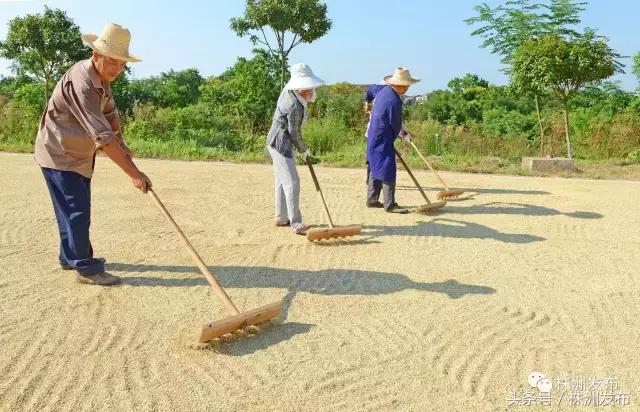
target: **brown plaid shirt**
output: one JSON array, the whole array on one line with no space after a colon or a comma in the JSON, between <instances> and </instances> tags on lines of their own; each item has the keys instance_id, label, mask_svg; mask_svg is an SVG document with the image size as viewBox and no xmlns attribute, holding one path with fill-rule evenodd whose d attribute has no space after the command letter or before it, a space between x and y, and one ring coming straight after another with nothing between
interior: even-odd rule
<instances>
[{"instance_id":1,"label":"brown plaid shirt","mask_svg":"<svg viewBox=\"0 0 640 412\"><path fill-rule=\"evenodd\" d=\"M66 72L55 87L41 120L35 144L35 160L42 167L75 172L89 178L92 176L94 156L97 149L111 141L115 136L108 120L119 116L108 82L101 80L91 61L84 60L77 63Z\"/></svg>"}]
</instances>

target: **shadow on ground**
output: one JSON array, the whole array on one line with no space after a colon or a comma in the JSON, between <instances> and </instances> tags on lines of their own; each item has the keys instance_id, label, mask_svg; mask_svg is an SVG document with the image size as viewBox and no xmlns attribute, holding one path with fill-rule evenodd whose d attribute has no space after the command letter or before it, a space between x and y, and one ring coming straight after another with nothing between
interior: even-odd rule
<instances>
[{"instance_id":1,"label":"shadow on ground","mask_svg":"<svg viewBox=\"0 0 640 412\"><path fill-rule=\"evenodd\" d=\"M441 218L435 218L429 221L418 221L415 225L407 226L393 226L385 225L381 226L371 225L367 225L364 234L368 236L376 237L385 236L406 236L427 237L431 236L466 239L490 239L499 241L503 243L524 244L547 240L545 238L528 234L504 233L480 224L457 220ZM440 215L445 213L447 209L443 208Z\"/></svg>"}]
</instances>

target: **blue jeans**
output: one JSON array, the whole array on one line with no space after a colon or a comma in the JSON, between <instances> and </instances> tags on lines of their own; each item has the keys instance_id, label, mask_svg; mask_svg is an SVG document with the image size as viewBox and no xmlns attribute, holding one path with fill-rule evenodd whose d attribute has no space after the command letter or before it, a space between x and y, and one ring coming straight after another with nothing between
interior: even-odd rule
<instances>
[{"instance_id":1,"label":"blue jeans","mask_svg":"<svg viewBox=\"0 0 640 412\"><path fill-rule=\"evenodd\" d=\"M66 265L76 269L81 275L92 275L104 272L104 263L93 258L93 251L89 237L90 222L91 192L90 188L91 180L75 172L58 170L47 168L41 168L51 197L60 235L60 242L59 261L61 265Z\"/></svg>"}]
</instances>

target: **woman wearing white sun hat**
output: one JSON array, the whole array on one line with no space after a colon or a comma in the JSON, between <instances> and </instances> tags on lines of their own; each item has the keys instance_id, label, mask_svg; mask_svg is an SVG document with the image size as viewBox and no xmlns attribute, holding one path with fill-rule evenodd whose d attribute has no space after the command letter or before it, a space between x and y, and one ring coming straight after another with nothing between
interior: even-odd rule
<instances>
[{"instance_id":1,"label":"woman wearing white sun hat","mask_svg":"<svg viewBox=\"0 0 640 412\"><path fill-rule=\"evenodd\" d=\"M290 226L296 234L305 234L309 227L303 223L299 205L300 180L293 160L294 149L301 153L304 161L309 157L310 153L303 141L301 135L301 129L307 117L307 103L315 101L316 96L315 88L325 85L324 81L317 77L309 66L303 63L291 65L291 78L282 91L278 100L272 123L267 139L266 144L273 161L275 180L275 226Z\"/></svg>"}]
</instances>

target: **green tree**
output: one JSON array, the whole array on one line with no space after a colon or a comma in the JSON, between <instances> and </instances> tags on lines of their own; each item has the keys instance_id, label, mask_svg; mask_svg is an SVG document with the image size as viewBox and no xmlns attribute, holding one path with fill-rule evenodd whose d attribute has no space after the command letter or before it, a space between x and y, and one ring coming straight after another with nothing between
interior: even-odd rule
<instances>
[{"instance_id":1,"label":"green tree","mask_svg":"<svg viewBox=\"0 0 640 412\"><path fill-rule=\"evenodd\" d=\"M127 88L130 96L126 96L119 90L116 96L121 95L125 100L132 99L132 101L150 102L157 106L164 107L184 107L196 103L200 96L200 87L204 81L197 69L192 68L181 71L170 71L159 76L129 81Z\"/></svg>"},{"instance_id":2,"label":"green tree","mask_svg":"<svg viewBox=\"0 0 640 412\"><path fill-rule=\"evenodd\" d=\"M357 130L361 130L366 124L368 117L362 110L362 90L360 86L342 82L318 89L317 101L310 108L310 116L322 118L331 118L339 120L344 126Z\"/></svg>"},{"instance_id":3,"label":"green tree","mask_svg":"<svg viewBox=\"0 0 640 412\"><path fill-rule=\"evenodd\" d=\"M488 81L481 78L475 74L468 73L461 78L454 78L448 82L448 86L451 91L457 94L463 95L468 100L474 100L477 94L487 89L489 85Z\"/></svg>"},{"instance_id":4,"label":"green tree","mask_svg":"<svg viewBox=\"0 0 640 412\"><path fill-rule=\"evenodd\" d=\"M556 34L569 39L579 37L580 33L574 30L577 25L581 23L580 15L585 9L587 2L576 2L572 0L550 0L550 4L541 6L548 11L541 16L544 25L543 34Z\"/></svg>"},{"instance_id":5,"label":"green tree","mask_svg":"<svg viewBox=\"0 0 640 412\"><path fill-rule=\"evenodd\" d=\"M62 10L45 7L44 14L29 14L23 17L17 17L9 21L7 38L0 42L0 57L14 61L14 70L20 74L29 74L44 83L44 98L45 104L55 81L74 63L90 56L90 49L83 45L79 28Z\"/></svg>"},{"instance_id":6,"label":"green tree","mask_svg":"<svg viewBox=\"0 0 640 412\"><path fill-rule=\"evenodd\" d=\"M472 36L479 37L483 40L481 47L490 49L491 53L502 56L502 62L508 65L515 49L524 42L529 39L538 37L544 33L544 25L541 12L542 5L529 0L509 0L504 3L493 8L485 3L474 7L476 16L464 20L469 25L482 25L471 33Z\"/></svg>"},{"instance_id":7,"label":"green tree","mask_svg":"<svg viewBox=\"0 0 640 412\"><path fill-rule=\"evenodd\" d=\"M547 3L541 3L530 0L510 0L493 8L484 3L475 7L477 15L464 21L470 25L482 25L470 34L483 39L481 47L490 49L493 54L501 55L503 64L511 65L515 50L528 40L539 38L544 35L553 34L572 38L579 34L571 28L580 23L580 14L584 9L585 2L575 2L571 0L551 0ZM543 151L544 139L544 129L540 112L539 96L543 94L545 90L537 88L525 89L520 87L519 92L529 95L533 95L534 99L540 132L540 150Z\"/></svg>"},{"instance_id":8,"label":"green tree","mask_svg":"<svg viewBox=\"0 0 640 412\"><path fill-rule=\"evenodd\" d=\"M612 50L604 39L596 37L593 32L589 31L575 40L567 40L556 34L547 35L539 39L528 40L516 50L513 57L512 68L512 85L515 90L542 90L548 88L552 89L562 104L565 123L565 129L567 149L567 155L571 160L573 156L569 127L568 103L584 86L597 84L610 77L615 73L621 71L621 65L617 60L620 56Z\"/></svg>"},{"instance_id":9,"label":"green tree","mask_svg":"<svg viewBox=\"0 0 640 412\"><path fill-rule=\"evenodd\" d=\"M470 25L481 24L482 26L470 34L483 39L481 47L490 49L492 53L502 56L502 63L509 65L512 59L513 51L529 39L536 38L544 34L545 26L541 11L542 5L528 0L511 0L502 5L492 8L485 3L474 7L477 15L464 21ZM539 125L541 147L544 141L544 130L540 113L538 96L543 92L539 90L522 90L527 94L533 94L536 105Z\"/></svg>"},{"instance_id":10,"label":"green tree","mask_svg":"<svg viewBox=\"0 0 640 412\"><path fill-rule=\"evenodd\" d=\"M221 116L232 115L239 119L244 119L252 131L264 131L270 125L269 121L273 113L279 93L278 83L279 79L279 62L269 53L260 49L255 49L253 59L239 58L234 66L225 71L222 75L208 79L200 88L201 100L215 113Z\"/></svg>"},{"instance_id":11,"label":"green tree","mask_svg":"<svg viewBox=\"0 0 640 412\"><path fill-rule=\"evenodd\" d=\"M465 121L470 120L481 121L483 116L480 102L480 98L489 86L489 82L474 74L468 73L461 78L454 78L448 82L448 87L453 94L452 106L457 114L458 119L462 118Z\"/></svg>"},{"instance_id":12,"label":"green tree","mask_svg":"<svg viewBox=\"0 0 640 412\"><path fill-rule=\"evenodd\" d=\"M14 76L8 77L0 76L0 95L3 95L9 98L12 98L17 90L22 86L34 83L34 80L27 76Z\"/></svg>"},{"instance_id":13,"label":"green tree","mask_svg":"<svg viewBox=\"0 0 640 412\"><path fill-rule=\"evenodd\" d=\"M28 83L16 88L13 99L19 107L29 111L31 113L37 115L42 115L43 110L41 97L42 98L44 87L43 83Z\"/></svg>"},{"instance_id":14,"label":"green tree","mask_svg":"<svg viewBox=\"0 0 640 412\"><path fill-rule=\"evenodd\" d=\"M127 72L124 72L114 80L110 85L115 102L120 114L131 114L135 100L130 86L130 81L127 75Z\"/></svg>"},{"instance_id":15,"label":"green tree","mask_svg":"<svg viewBox=\"0 0 640 412\"><path fill-rule=\"evenodd\" d=\"M617 114L622 112L628 108L634 98L634 94L629 92L624 91L621 87L619 82L612 82L608 81L599 86L586 86L583 91L575 96L571 102L571 109L579 109L577 108L587 109L595 115L601 115L607 118L611 118Z\"/></svg>"},{"instance_id":16,"label":"green tree","mask_svg":"<svg viewBox=\"0 0 640 412\"><path fill-rule=\"evenodd\" d=\"M252 43L266 46L269 51L280 60L280 89L284 87L288 57L293 48L302 43L310 43L323 36L331 29L332 23L327 17L327 5L318 0L247 0L244 16L231 19L231 28L240 38L248 34ZM289 40L285 37L289 33ZM271 35L267 35L270 29Z\"/></svg>"}]
</instances>

